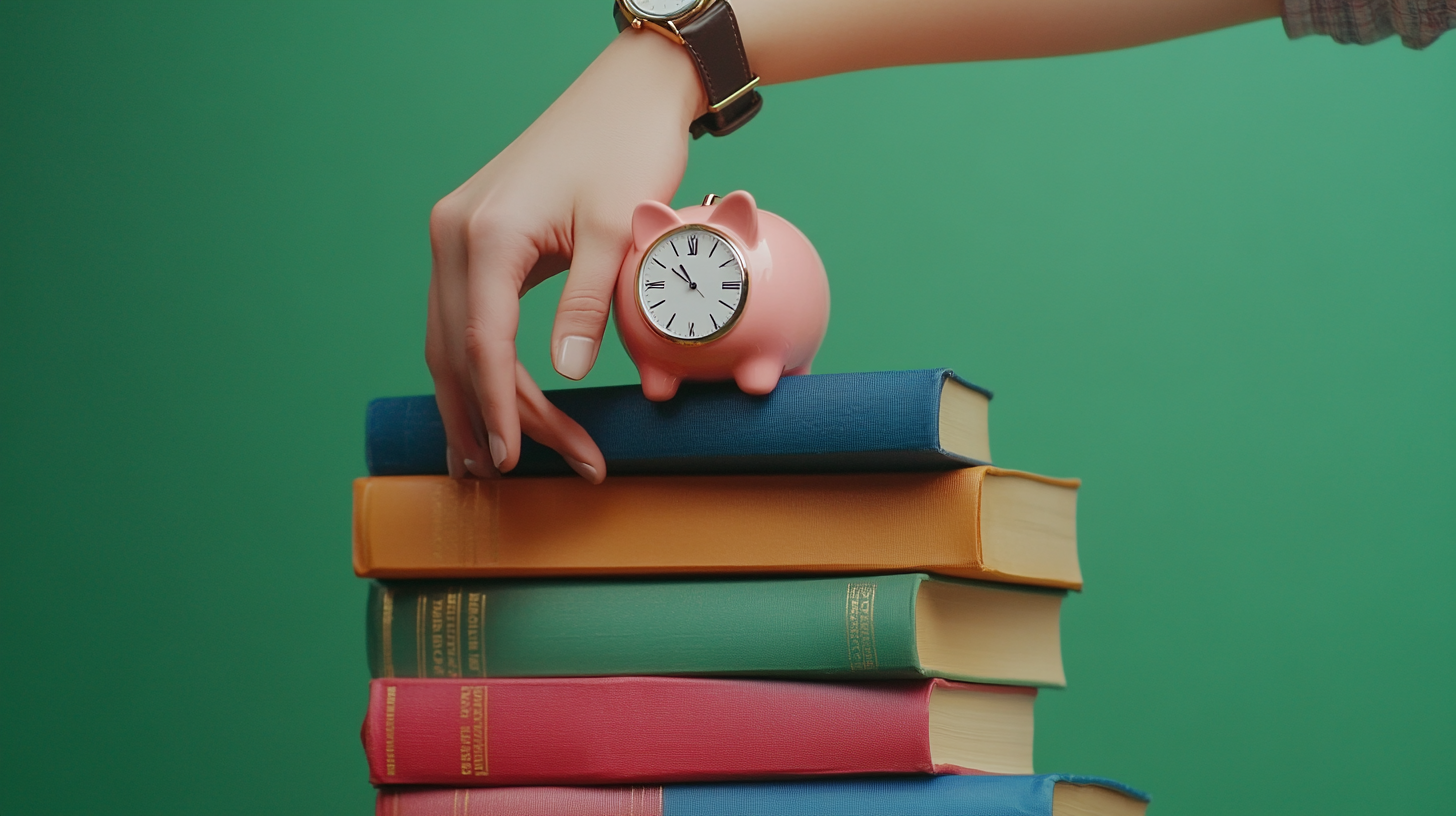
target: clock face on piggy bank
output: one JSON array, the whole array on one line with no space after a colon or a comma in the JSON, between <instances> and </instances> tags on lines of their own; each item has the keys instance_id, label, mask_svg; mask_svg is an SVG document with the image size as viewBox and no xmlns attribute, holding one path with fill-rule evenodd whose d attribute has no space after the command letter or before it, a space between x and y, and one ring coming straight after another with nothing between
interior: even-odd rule
<instances>
[{"instance_id":1,"label":"clock face on piggy bank","mask_svg":"<svg viewBox=\"0 0 1456 816\"><path fill-rule=\"evenodd\" d=\"M799 230L778 215L758 209L752 196L740 190L721 199L710 195L702 205L675 211L656 201L642 202L632 214L633 245L619 274L615 300L618 331L641 376L645 396L654 400L670 399L682 381L734 380L745 393L767 394L783 375L807 374L827 328L829 299L827 275L815 249Z\"/></svg>"},{"instance_id":2,"label":"clock face on piggy bank","mask_svg":"<svg viewBox=\"0 0 1456 816\"><path fill-rule=\"evenodd\" d=\"M721 336L737 322L746 301L746 283L743 258L731 239L722 232L705 225L685 225L664 235L647 249L638 276L638 304L652 327L666 337L685 342L708 342Z\"/></svg>"}]
</instances>

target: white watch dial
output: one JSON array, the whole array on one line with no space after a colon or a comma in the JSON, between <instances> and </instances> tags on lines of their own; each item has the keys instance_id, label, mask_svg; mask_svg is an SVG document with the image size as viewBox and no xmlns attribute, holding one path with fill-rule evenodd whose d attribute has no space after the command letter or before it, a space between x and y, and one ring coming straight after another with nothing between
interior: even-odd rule
<instances>
[{"instance_id":1,"label":"white watch dial","mask_svg":"<svg viewBox=\"0 0 1456 816\"><path fill-rule=\"evenodd\" d=\"M667 20L675 18L688 11L698 4L698 0L626 0L626 4L633 12L639 16L657 20Z\"/></svg>"},{"instance_id":2,"label":"white watch dial","mask_svg":"<svg viewBox=\"0 0 1456 816\"><path fill-rule=\"evenodd\" d=\"M689 226L667 233L648 250L639 267L637 287L641 311L658 331L674 339L692 341L712 339L730 327L740 315L746 294L747 282L740 253L726 237L705 227Z\"/></svg>"}]
</instances>

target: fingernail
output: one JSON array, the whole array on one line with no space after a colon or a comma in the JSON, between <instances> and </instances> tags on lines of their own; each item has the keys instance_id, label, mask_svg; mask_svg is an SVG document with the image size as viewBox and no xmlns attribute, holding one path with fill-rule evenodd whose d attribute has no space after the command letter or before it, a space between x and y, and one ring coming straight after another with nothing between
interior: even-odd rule
<instances>
[{"instance_id":1,"label":"fingernail","mask_svg":"<svg viewBox=\"0 0 1456 816\"><path fill-rule=\"evenodd\" d=\"M560 374L572 380L581 380L590 370L597 354L597 341L584 336L567 336L562 339L558 346L555 367Z\"/></svg>"},{"instance_id":2,"label":"fingernail","mask_svg":"<svg viewBox=\"0 0 1456 816\"><path fill-rule=\"evenodd\" d=\"M492 475L489 470L484 467L483 463L472 459L463 459L464 467L472 474L481 478L486 478Z\"/></svg>"},{"instance_id":3,"label":"fingernail","mask_svg":"<svg viewBox=\"0 0 1456 816\"><path fill-rule=\"evenodd\" d=\"M569 464L578 474L595 484L599 482L600 478L597 469L589 464L566 457Z\"/></svg>"},{"instance_id":4,"label":"fingernail","mask_svg":"<svg viewBox=\"0 0 1456 816\"><path fill-rule=\"evenodd\" d=\"M460 466L457 462L457 456L454 448L447 446L446 454L449 477L457 479L462 478L464 474L461 471Z\"/></svg>"},{"instance_id":5,"label":"fingernail","mask_svg":"<svg viewBox=\"0 0 1456 816\"><path fill-rule=\"evenodd\" d=\"M493 462L496 468L499 469L501 464L505 459L507 454L507 449L502 439L493 431L488 434L488 444Z\"/></svg>"}]
</instances>

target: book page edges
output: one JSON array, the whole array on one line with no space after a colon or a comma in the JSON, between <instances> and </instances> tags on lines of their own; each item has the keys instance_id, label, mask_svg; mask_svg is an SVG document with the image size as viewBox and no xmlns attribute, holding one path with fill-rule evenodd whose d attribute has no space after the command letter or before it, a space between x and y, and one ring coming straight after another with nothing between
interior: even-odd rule
<instances>
[{"instance_id":1,"label":"book page edges","mask_svg":"<svg viewBox=\"0 0 1456 816\"><path fill-rule=\"evenodd\" d=\"M1076 545L1076 500L1080 479L1050 477L1027 472L991 467L984 469L978 497L977 520L979 566L996 577L989 579L1081 590L1082 579ZM996 546L1003 535L1015 546ZM1036 485L1055 487L1063 490L1048 491Z\"/></svg>"},{"instance_id":2,"label":"book page edges","mask_svg":"<svg viewBox=\"0 0 1456 816\"><path fill-rule=\"evenodd\" d=\"M1149 803L1108 787L1095 784L1079 784L1060 780L1054 785L1052 809L1053 816L1144 816Z\"/></svg>"},{"instance_id":3,"label":"book page edges","mask_svg":"<svg viewBox=\"0 0 1456 816\"><path fill-rule=\"evenodd\" d=\"M1033 774L1032 761L1036 688L972 684L937 679L929 683L927 709L931 763L935 773L952 773Z\"/></svg>"},{"instance_id":4,"label":"book page edges","mask_svg":"<svg viewBox=\"0 0 1456 816\"><path fill-rule=\"evenodd\" d=\"M917 663L926 675L962 681L1061 688L1066 685L1060 645L1060 607L1065 594L932 579L920 580L913 596L914 645ZM967 673L966 669L983 671L979 674Z\"/></svg>"},{"instance_id":5,"label":"book page edges","mask_svg":"<svg viewBox=\"0 0 1456 816\"><path fill-rule=\"evenodd\" d=\"M989 465L992 461L990 447L988 418L990 397L981 391L974 390L950 372L946 372L942 380L938 410L938 440L940 448L945 452L977 462Z\"/></svg>"}]
</instances>

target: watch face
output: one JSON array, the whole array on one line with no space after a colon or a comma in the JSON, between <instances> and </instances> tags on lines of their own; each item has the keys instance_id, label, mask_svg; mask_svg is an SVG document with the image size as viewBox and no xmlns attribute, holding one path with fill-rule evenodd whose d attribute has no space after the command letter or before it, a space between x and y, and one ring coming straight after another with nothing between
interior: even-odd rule
<instances>
[{"instance_id":1,"label":"watch face","mask_svg":"<svg viewBox=\"0 0 1456 816\"><path fill-rule=\"evenodd\" d=\"M637 287L639 304L644 315L656 330L672 339L688 342L703 342L721 337L736 321L742 312L748 282L740 253L728 238L703 225L689 225L665 234L647 251L639 267Z\"/></svg>"},{"instance_id":2,"label":"watch face","mask_svg":"<svg viewBox=\"0 0 1456 816\"><path fill-rule=\"evenodd\" d=\"M692 9L699 4L699 0L625 0L626 4L632 12L638 16L656 20L667 20L675 18Z\"/></svg>"}]
</instances>

